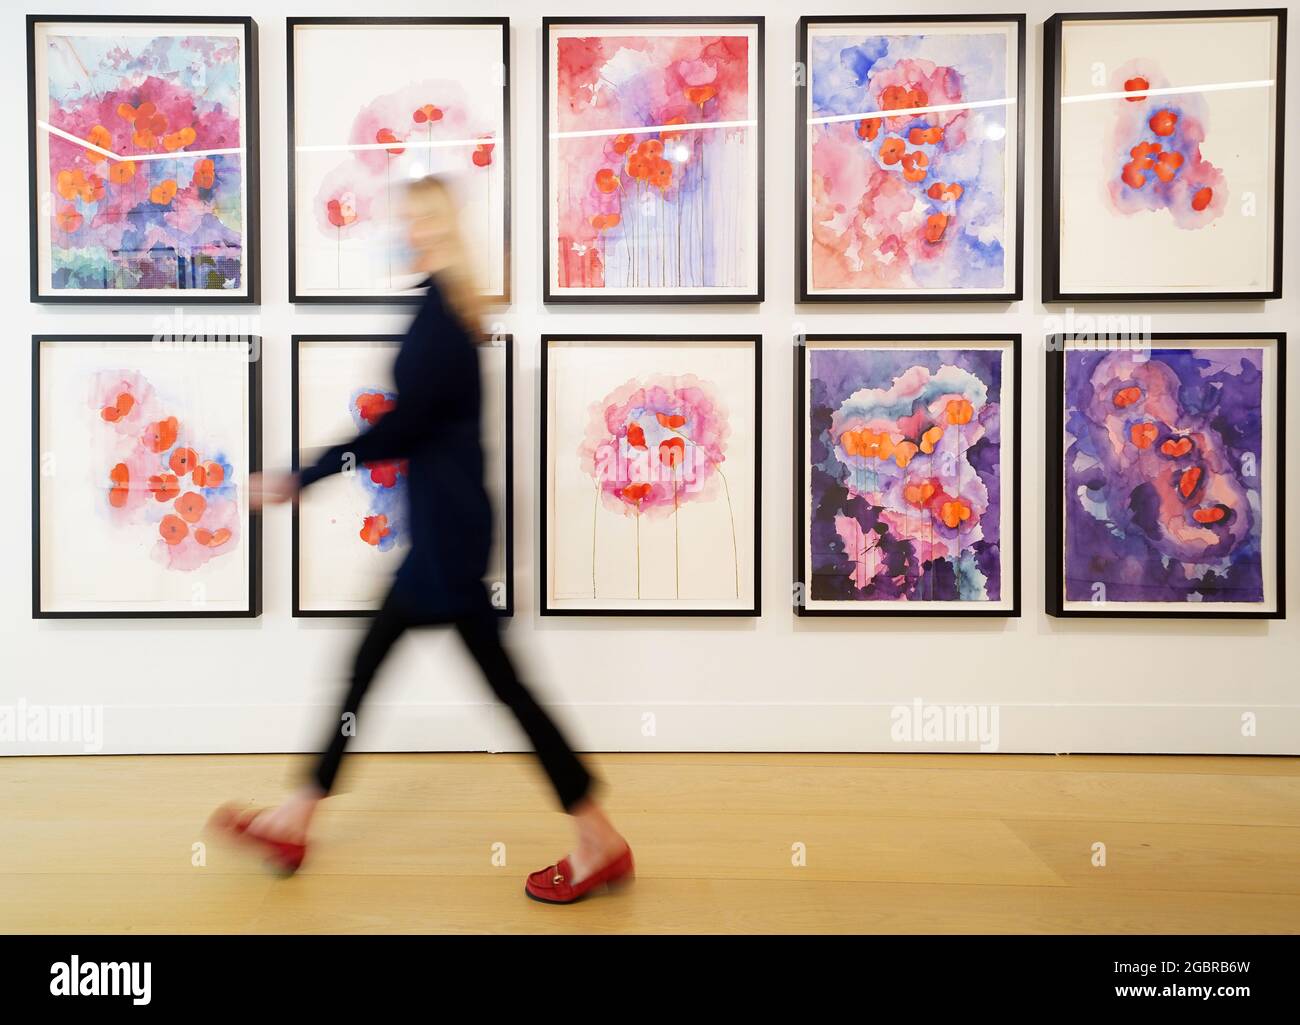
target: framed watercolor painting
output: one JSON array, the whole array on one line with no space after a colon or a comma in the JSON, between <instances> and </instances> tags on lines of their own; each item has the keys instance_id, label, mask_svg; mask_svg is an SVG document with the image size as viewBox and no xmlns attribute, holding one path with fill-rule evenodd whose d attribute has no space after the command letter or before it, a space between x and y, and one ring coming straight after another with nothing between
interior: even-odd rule
<instances>
[{"instance_id":1,"label":"framed watercolor painting","mask_svg":"<svg viewBox=\"0 0 1300 1025\"><path fill-rule=\"evenodd\" d=\"M1285 337L1281 334L1156 334L1131 348L1052 335L1048 349L1046 611L1057 617L1284 618L1284 541Z\"/></svg>"},{"instance_id":2,"label":"framed watercolor painting","mask_svg":"<svg viewBox=\"0 0 1300 1025\"><path fill-rule=\"evenodd\" d=\"M1025 15L928 16L804 17L798 23L796 150L799 301L1008 301L1021 299L1022 262Z\"/></svg>"},{"instance_id":3,"label":"framed watercolor painting","mask_svg":"<svg viewBox=\"0 0 1300 1025\"><path fill-rule=\"evenodd\" d=\"M298 617L340 617L373 615L408 549L405 462L385 462L359 465L353 472L330 476L304 492L293 512L293 616ZM403 337L399 335L294 335L292 362L292 421L294 470L310 462L316 452L345 440L379 420L395 400L391 366ZM485 477L494 512L494 542L486 584L494 607L505 616L513 613L513 403L512 336L497 336L480 346L484 435L492 441L485 448Z\"/></svg>"},{"instance_id":4,"label":"framed watercolor painting","mask_svg":"<svg viewBox=\"0 0 1300 1025\"><path fill-rule=\"evenodd\" d=\"M175 348L148 335L46 335L33 337L33 552L33 618L255 617L261 613L260 517L247 506L247 476L260 468L260 338Z\"/></svg>"},{"instance_id":5,"label":"framed watercolor painting","mask_svg":"<svg viewBox=\"0 0 1300 1025\"><path fill-rule=\"evenodd\" d=\"M543 485L540 538L541 615L710 615L755 616L759 615L761 406L761 338L745 335L658 336L654 335L546 335L542 336L541 478Z\"/></svg>"},{"instance_id":6,"label":"framed watercolor painting","mask_svg":"<svg viewBox=\"0 0 1300 1025\"><path fill-rule=\"evenodd\" d=\"M763 18L543 18L543 73L547 97L543 115L544 302L553 303L760 302L763 294Z\"/></svg>"},{"instance_id":7,"label":"framed watercolor painting","mask_svg":"<svg viewBox=\"0 0 1300 1025\"><path fill-rule=\"evenodd\" d=\"M1257 300L1281 297L1283 237L1283 130L1286 11L1245 10L1055 15L1044 25L1043 300L1050 302L1125 300Z\"/></svg>"},{"instance_id":8,"label":"framed watercolor painting","mask_svg":"<svg viewBox=\"0 0 1300 1025\"><path fill-rule=\"evenodd\" d=\"M419 278L405 264L400 208L402 186L409 180L434 173L448 181L457 199L460 220L482 293L490 302L510 300L510 231L509 20L504 18L288 18L290 301L296 303L420 302Z\"/></svg>"},{"instance_id":9,"label":"framed watercolor painting","mask_svg":"<svg viewBox=\"0 0 1300 1025\"><path fill-rule=\"evenodd\" d=\"M27 16L31 279L31 301L41 303L254 303L258 301L258 217L257 26L250 17Z\"/></svg>"},{"instance_id":10,"label":"framed watercolor painting","mask_svg":"<svg viewBox=\"0 0 1300 1025\"><path fill-rule=\"evenodd\" d=\"M1014 617L1020 615L1020 335L948 334L944 335L810 335L796 346L796 519L795 612L802 616L902 615L964 615Z\"/></svg>"}]
</instances>

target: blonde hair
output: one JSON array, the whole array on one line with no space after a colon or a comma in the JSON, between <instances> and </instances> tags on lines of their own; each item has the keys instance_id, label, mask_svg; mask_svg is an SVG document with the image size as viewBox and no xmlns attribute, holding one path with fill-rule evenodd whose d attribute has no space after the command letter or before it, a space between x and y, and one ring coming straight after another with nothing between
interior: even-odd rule
<instances>
[{"instance_id":1,"label":"blonde hair","mask_svg":"<svg viewBox=\"0 0 1300 1025\"><path fill-rule=\"evenodd\" d=\"M472 339L478 341L482 334L481 316L482 302L459 226L455 196L445 181L437 176L429 175L409 182L407 197L412 218L417 220L427 218L437 222L435 237L422 256L433 264L430 270L446 301Z\"/></svg>"}]
</instances>

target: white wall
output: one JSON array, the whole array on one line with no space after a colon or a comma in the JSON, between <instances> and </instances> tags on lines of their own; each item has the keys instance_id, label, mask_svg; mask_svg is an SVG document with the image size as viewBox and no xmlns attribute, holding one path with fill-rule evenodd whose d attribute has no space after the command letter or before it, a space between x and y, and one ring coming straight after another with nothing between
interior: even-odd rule
<instances>
[{"instance_id":1,"label":"white wall","mask_svg":"<svg viewBox=\"0 0 1300 1025\"><path fill-rule=\"evenodd\" d=\"M553 705L582 747L594 750L896 750L925 747L890 741L890 708L916 700L996 705L1001 750L1300 753L1300 531L1292 530L1288 562L1290 620L1279 622L1055 621L1042 613L1043 331L1038 279L1041 24L1054 8L1044 0L1029 2L1026 133L1026 301L1010 305L796 308L793 298L794 89L790 86L798 7L775 0L725 0L661 13L766 14L766 302L757 307L544 309L540 300L540 14L608 14L608 5L582 0L552 3L383 0L364 9L367 14L504 14L512 17L515 301L503 318L517 342L516 552L518 612L507 632L543 699ZM809 331L1018 331L1024 334L1023 618L1001 621L926 619L797 620L790 612L792 410L791 337L797 323ZM762 331L765 341L762 619L752 620L539 619L536 615L536 378L540 332L595 331ZM7 363L5 419L11 433L0 517L0 564L4 572L0 704L103 704L106 752L282 751L310 747L336 697L360 624L290 618L290 513L281 507L265 517L264 615L253 621L31 621L30 609L29 339L33 332L150 332L154 313L148 307L42 307L28 303L25 63L22 17L6 4L0 66L9 157L0 163L0 212ZM345 0L261 0L223 13L255 13L261 42L263 304L265 456L271 465L289 460L289 337L292 332L398 332L405 318L378 308L292 308L286 301L285 15L357 14ZM358 739L358 749L508 749L520 746L507 715L493 705L449 636L424 636L406 644L389 666ZM1294 210L1286 241L1287 299L1270 303L1127 305L1119 312L1153 315L1155 331L1293 329L1300 303ZM890 5L818 0L809 13L976 12L990 8L970 0ZM175 5L155 0L39 4L41 12L175 14ZM0 754L82 749L79 745L0 742ZM1290 147L1285 186L1293 207L1300 188L1300 156ZM1300 416L1291 416L1288 444L1292 469L1300 457ZM1122 4L1071 0L1066 10L1123 9ZM1300 511L1300 473L1290 474L1287 506ZM1241 713L1258 713L1258 736L1241 736ZM1300 359L1291 360L1290 393L1300 396ZM1293 59L1288 110L1298 110ZM655 715L655 736L643 735L643 715Z\"/></svg>"}]
</instances>

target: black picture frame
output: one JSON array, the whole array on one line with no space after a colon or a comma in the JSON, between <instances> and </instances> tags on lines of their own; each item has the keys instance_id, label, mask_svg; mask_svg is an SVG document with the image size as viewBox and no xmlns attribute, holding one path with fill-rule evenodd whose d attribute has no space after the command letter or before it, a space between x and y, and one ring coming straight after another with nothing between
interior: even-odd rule
<instances>
[{"instance_id":1,"label":"black picture frame","mask_svg":"<svg viewBox=\"0 0 1300 1025\"><path fill-rule=\"evenodd\" d=\"M797 65L804 72L796 81L795 164L796 179L795 240L797 247L795 300L799 303L896 303L1013 302L1023 300L1024 259L1025 87L1026 15L1022 13L1003 14L931 15L847 15L803 16L797 22ZM1015 24L1017 31L1016 162L1014 274L1012 289L1000 292L967 292L959 290L913 294L861 292L827 294L809 291L807 242L809 193L808 168L808 31L811 26L843 24L899 24L903 23L929 24L988 23Z\"/></svg>"},{"instance_id":2,"label":"black picture frame","mask_svg":"<svg viewBox=\"0 0 1300 1025\"><path fill-rule=\"evenodd\" d=\"M538 609L541 616L595 617L756 618L761 617L762 481L762 336L757 334L625 334L549 333L540 337L539 398L539 426ZM746 609L640 609L636 608L596 609L556 608L548 601L549 583L547 549L548 506L550 500L548 462L549 349L553 342L600 342L615 346L625 343L654 342L739 342L752 344L754 367L754 498L753 605Z\"/></svg>"},{"instance_id":3,"label":"black picture frame","mask_svg":"<svg viewBox=\"0 0 1300 1025\"><path fill-rule=\"evenodd\" d=\"M332 25L437 27L442 26L496 26L500 28L502 41L502 164L504 207L503 212L503 262L502 293L482 294L483 301L490 305L508 305L512 300L512 187L511 76L510 43L511 26L509 17L411 17L290 17L286 19L286 51L288 195L288 266L289 302L295 305L418 305L424 298L422 293L320 295L303 295L297 289L295 87L295 31L297 27Z\"/></svg>"},{"instance_id":4,"label":"black picture frame","mask_svg":"<svg viewBox=\"0 0 1300 1025\"><path fill-rule=\"evenodd\" d=\"M489 336L488 342L502 342L505 369L504 386L505 473L504 492L501 498L505 515L505 535L501 540L503 547L506 599L504 607L494 607L499 616L507 618L514 616L515 602L514 558L514 342L512 333ZM300 454L300 351L303 343L383 343L397 346L405 337L400 334L347 334L319 333L291 334L291 390L290 394L291 468L295 473L302 469ZM291 524L291 606L293 618L372 618L379 609L303 609L300 598L301 558L299 502L292 505Z\"/></svg>"},{"instance_id":5,"label":"black picture frame","mask_svg":"<svg viewBox=\"0 0 1300 1025\"><path fill-rule=\"evenodd\" d=\"M27 45L27 94L30 257L30 302L45 305L257 305L260 301L260 162L258 26L253 18L244 16L52 15L28 14L26 19ZM137 296L126 290L105 290L103 295L74 295L42 294L39 263L40 175L37 168L36 67L36 26L57 23L186 25L191 24L240 25L244 33L244 74L246 123L240 126L245 146L242 158L244 162L246 227L245 251L246 295L222 295L220 290L178 289L167 295Z\"/></svg>"},{"instance_id":6,"label":"black picture frame","mask_svg":"<svg viewBox=\"0 0 1300 1025\"><path fill-rule=\"evenodd\" d=\"M1022 451L1022 335L1017 332L919 334L912 333L870 334L854 333L812 334L796 337L794 347L795 415L794 426L793 521L794 525L793 612L800 618L922 617L931 618L969 617L1009 619L1022 616L1022 526L1021 507ZM1012 461L1011 488L1003 495L1003 501L1008 502L1012 520L1010 541L1012 570L1010 574L1011 601L1009 607L981 608L973 601L970 609L926 609L923 603L901 603L898 609L809 609L801 598L808 593L805 565L807 523L804 502L808 481L807 476L808 438L805 426L807 418L807 342L916 342L918 348L931 348L933 343L953 343L953 348L960 348L962 342L1008 342L1012 369L1011 457Z\"/></svg>"},{"instance_id":7,"label":"black picture frame","mask_svg":"<svg viewBox=\"0 0 1300 1025\"><path fill-rule=\"evenodd\" d=\"M1045 368L1046 400L1044 562L1045 610L1050 617L1065 619L1225 619L1230 620L1285 619L1286 580L1285 576L1286 406L1286 332L1186 332L1156 332L1144 338L1156 349L1164 342L1247 341L1276 342L1276 448L1274 464L1270 469L1276 478L1275 499L1276 536L1275 573L1276 607L1263 610L1196 610L1196 603L1170 603L1169 611L1113 608L1114 602L1098 610L1067 608L1064 596L1065 436L1065 355L1074 336L1059 334L1048 335Z\"/></svg>"},{"instance_id":8,"label":"black picture frame","mask_svg":"<svg viewBox=\"0 0 1300 1025\"><path fill-rule=\"evenodd\" d=\"M1282 298L1283 281L1283 227L1286 30L1286 10L1282 8L1232 9L1145 12L1054 14L1043 25L1043 36L1042 229L1042 301L1046 303L1107 302L1258 301ZM1274 130L1273 248L1272 259L1273 281L1270 289L1251 291L1195 291L1063 292L1060 281L1062 136L1060 118L1063 26L1068 22L1109 21L1190 20L1194 19L1272 17L1277 19L1276 123Z\"/></svg>"},{"instance_id":9,"label":"black picture frame","mask_svg":"<svg viewBox=\"0 0 1300 1025\"><path fill-rule=\"evenodd\" d=\"M765 18L761 16L699 16L665 17L544 17L542 25L542 194L543 303L547 305L663 305L686 304L757 304L763 302L765 291L765 205L764 201L765 121L764 79L765 59ZM626 25L634 29L639 26L741 25L754 27L756 35L757 83L755 131L758 149L756 161L756 221L755 288L752 293L657 295L648 294L592 295L555 294L551 287L551 191L550 144L551 28L581 25L604 26Z\"/></svg>"},{"instance_id":10,"label":"black picture frame","mask_svg":"<svg viewBox=\"0 0 1300 1025\"><path fill-rule=\"evenodd\" d=\"M156 336L140 334L61 334L39 333L31 338L32 392L31 408L32 470L31 484L32 544L32 619L247 619L260 617L262 610L262 533L261 512L251 508L248 514L249 580L247 608L240 610L163 610L110 611L48 610L42 607L41 566L41 350L47 344L96 342L156 344ZM248 471L250 475L262 469L262 339L258 336L246 336L243 340L249 347L248 370L249 422L248 427Z\"/></svg>"}]
</instances>

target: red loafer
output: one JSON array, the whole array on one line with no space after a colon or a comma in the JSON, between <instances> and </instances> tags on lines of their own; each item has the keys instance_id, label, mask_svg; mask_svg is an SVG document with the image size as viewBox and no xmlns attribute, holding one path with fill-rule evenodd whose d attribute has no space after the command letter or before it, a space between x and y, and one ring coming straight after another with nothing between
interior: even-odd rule
<instances>
[{"instance_id":1,"label":"red loafer","mask_svg":"<svg viewBox=\"0 0 1300 1025\"><path fill-rule=\"evenodd\" d=\"M284 875L291 875L298 870L306 856L306 844L278 841L249 832L249 828L261 809L241 812L233 805L228 804L220 807L212 815L210 823L214 828L236 840L252 844L266 855L267 864L274 870Z\"/></svg>"},{"instance_id":2,"label":"red loafer","mask_svg":"<svg viewBox=\"0 0 1300 1025\"><path fill-rule=\"evenodd\" d=\"M601 888L615 888L634 881L635 869L631 851L628 847L623 853L578 883L571 883L572 869L568 858L561 859L557 864L530 874L526 882L525 891L528 896L537 901L550 904L570 904L585 898Z\"/></svg>"}]
</instances>

